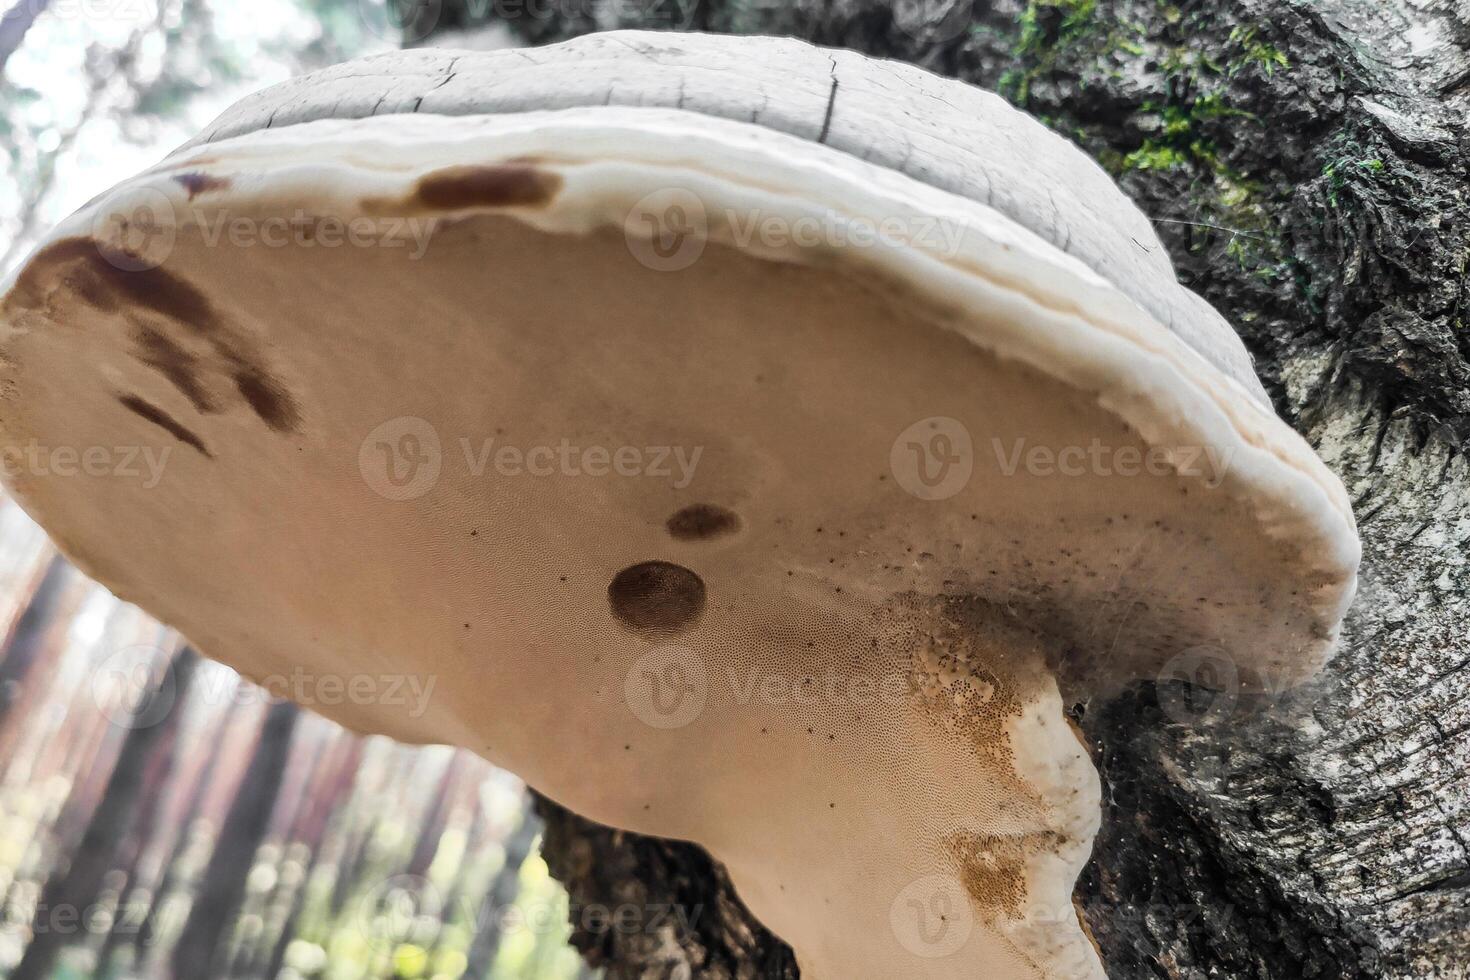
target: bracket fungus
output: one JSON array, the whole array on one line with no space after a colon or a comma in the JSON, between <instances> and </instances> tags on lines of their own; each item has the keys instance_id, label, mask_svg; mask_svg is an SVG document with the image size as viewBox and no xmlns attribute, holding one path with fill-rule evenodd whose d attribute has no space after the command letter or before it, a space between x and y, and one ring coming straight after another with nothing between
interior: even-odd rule
<instances>
[{"instance_id":1,"label":"bracket fungus","mask_svg":"<svg viewBox=\"0 0 1470 980\"><path fill-rule=\"evenodd\" d=\"M1148 221L1082 152L992 95L912 68L785 40L614 32L535 51L387 53L283 84L240 102L198 139L65 221L12 278L0 312L0 444L172 449L156 486L92 468L9 467L7 485L83 570L249 676L420 674L438 679L430 711L380 700L311 705L354 729L473 749L581 814L625 829L700 843L726 865L743 899L817 979L1103 976L1071 896L1100 820L1100 778L1064 707L1142 677L1201 644L1226 650L1247 685L1300 683L1328 658L1355 585L1359 546L1345 490L1304 441L1276 416L1232 328L1178 281Z\"/></svg>"}]
</instances>

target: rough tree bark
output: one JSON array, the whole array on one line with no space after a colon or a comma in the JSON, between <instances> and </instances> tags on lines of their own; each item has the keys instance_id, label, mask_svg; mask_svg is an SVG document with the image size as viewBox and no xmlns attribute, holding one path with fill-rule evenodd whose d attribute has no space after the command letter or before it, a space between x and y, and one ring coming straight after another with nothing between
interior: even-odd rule
<instances>
[{"instance_id":1,"label":"rough tree bark","mask_svg":"<svg viewBox=\"0 0 1470 980\"><path fill-rule=\"evenodd\" d=\"M1000 91L1099 157L1157 225L1184 279L1237 324L1282 415L1294 423L1343 477L1355 502L1366 549L1362 588L1337 659L1319 684L1287 695L1201 699L1178 677L1079 708L1107 787L1106 826L1077 894L1114 978L1470 977L1470 579L1464 555L1470 534L1470 473L1462 443L1470 431L1470 334L1465 330L1470 162L1470 5L1460 0L830 0L677 0L550 6L449 0L435 13L442 29L498 18L532 44L615 26L785 34L905 60ZM697 848L602 829L543 801L547 858L578 904L682 904L691 923L650 933L578 927L573 941L612 977L795 977L789 951L745 915L718 868Z\"/></svg>"}]
</instances>

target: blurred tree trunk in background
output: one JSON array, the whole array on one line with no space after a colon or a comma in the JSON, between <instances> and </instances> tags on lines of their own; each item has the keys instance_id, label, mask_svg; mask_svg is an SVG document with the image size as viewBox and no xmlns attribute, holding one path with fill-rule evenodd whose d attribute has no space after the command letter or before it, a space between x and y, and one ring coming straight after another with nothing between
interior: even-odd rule
<instances>
[{"instance_id":1,"label":"blurred tree trunk in background","mask_svg":"<svg viewBox=\"0 0 1470 980\"><path fill-rule=\"evenodd\" d=\"M6 722L13 707L22 700L30 674L42 656L53 631L65 617L61 615L68 586L76 578L73 569L65 559L57 555L50 559L2 646L6 653L0 660L0 733L6 731ZM0 748L4 748L5 738L0 734Z\"/></svg>"},{"instance_id":2,"label":"blurred tree trunk in background","mask_svg":"<svg viewBox=\"0 0 1470 980\"><path fill-rule=\"evenodd\" d=\"M211 966L230 954L231 942L230 930L236 909L245 894L245 883L265 836L278 794L300 709L293 703L282 701L271 704L253 756L225 821L173 957L175 978L201 978L227 975Z\"/></svg>"},{"instance_id":3,"label":"blurred tree trunk in background","mask_svg":"<svg viewBox=\"0 0 1470 980\"><path fill-rule=\"evenodd\" d=\"M1470 87L1470 12L1463 3L1401 0L803 0L790 3L714 0L540 5L574 13L532 16L532 5L446 1L436 26L455 32L495 18L530 44L615 26L785 34L905 60L1000 91L1096 156L1156 223L1186 283L1217 305L1241 332L1278 407L1345 479L1361 522L1366 554L1362 590L1336 663L1312 690L1234 703L1224 712L1194 709L1171 678L1086 707L1083 724L1108 787L1105 828L1077 894L1114 978L1466 977L1470 932L1470 621L1465 553L1470 536L1470 477L1461 445L1470 428L1470 336L1464 325L1469 227L1466 108ZM700 916L672 942L575 926L574 943L612 976L792 977L790 954L741 911L719 869L698 849L595 827L543 800L547 858L577 903L681 903Z\"/></svg>"},{"instance_id":4,"label":"blurred tree trunk in background","mask_svg":"<svg viewBox=\"0 0 1470 980\"><path fill-rule=\"evenodd\" d=\"M307 848L310 856L303 870L303 880L308 882L323 856L323 849L331 814L348 799L363 755L362 739L344 734L331 742L310 789L302 801L303 810L294 829L294 838ZM273 946L269 965L264 975L277 978L284 963L288 945L295 931L306 897L306 889L303 885L294 897L279 936Z\"/></svg>"},{"instance_id":5,"label":"blurred tree trunk in background","mask_svg":"<svg viewBox=\"0 0 1470 980\"><path fill-rule=\"evenodd\" d=\"M504 843L504 862L493 881L482 907L493 911L511 908L519 893L522 867L534 848L541 825L531 811L532 802L528 797L524 818L517 829ZM481 915L468 953L465 976L473 978L488 977L494 963L506 930L506 922L503 916L496 914Z\"/></svg>"},{"instance_id":6,"label":"blurred tree trunk in background","mask_svg":"<svg viewBox=\"0 0 1470 980\"><path fill-rule=\"evenodd\" d=\"M182 711L171 710L187 692L199 657L185 646L175 654L156 684L136 706L105 790L68 865L47 882L34 917L32 939L8 980L50 980L59 951L79 935L96 931L90 917L113 914L116 910L104 907L104 877L117 867L117 843L145 830L154 814L144 793L158 782L146 779L149 769L172 766ZM125 895L124 887L110 892Z\"/></svg>"}]
</instances>

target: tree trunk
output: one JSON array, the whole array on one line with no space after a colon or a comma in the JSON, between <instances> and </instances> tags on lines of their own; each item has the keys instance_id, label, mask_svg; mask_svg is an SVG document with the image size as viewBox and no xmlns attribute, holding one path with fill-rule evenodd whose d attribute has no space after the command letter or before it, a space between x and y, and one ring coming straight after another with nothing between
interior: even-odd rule
<instances>
[{"instance_id":1,"label":"tree trunk","mask_svg":"<svg viewBox=\"0 0 1470 980\"><path fill-rule=\"evenodd\" d=\"M74 571L64 558L56 554L48 561L44 572L31 593L0 650L0 748L5 744L4 733L13 708L20 701L37 663L43 659L46 646L59 620L64 598L74 578Z\"/></svg>"},{"instance_id":2,"label":"tree trunk","mask_svg":"<svg viewBox=\"0 0 1470 980\"><path fill-rule=\"evenodd\" d=\"M1336 660L1318 684L1279 696L1196 704L1182 680L1164 678L1087 708L1082 722L1107 786L1105 826L1077 895L1114 978L1470 977L1470 580L1464 557L1470 533L1470 476L1462 441L1470 432L1470 334L1463 325L1469 233L1466 103L1470 96L1470 6L1462 0L908 0L801 0L788 4L717 0L603 4L595 14L532 16L533 5L445 3L439 25L460 29L488 13L534 44L611 26L786 34L909 61L1001 92L1095 155L1157 224L1185 282L1216 305L1240 330L1277 406L1342 476L1355 503L1366 550L1361 589ZM599 828L543 801L547 858L578 906L671 903L687 914L656 937L575 923L575 943L611 977L795 977L789 952L744 913L717 865L696 848Z\"/></svg>"},{"instance_id":3,"label":"tree trunk","mask_svg":"<svg viewBox=\"0 0 1470 980\"><path fill-rule=\"evenodd\" d=\"M48 880L32 921L33 934L20 961L9 975L10 980L44 980L52 976L59 953L67 944L83 942L95 934L104 902L99 898L106 875L118 867L117 842L146 831L150 803L142 798L149 769L171 767L182 711L176 710L188 690L198 659L190 648L181 648L129 719L117 718L113 724L127 724L127 731L104 792L66 869Z\"/></svg>"},{"instance_id":4,"label":"tree trunk","mask_svg":"<svg viewBox=\"0 0 1470 980\"><path fill-rule=\"evenodd\" d=\"M463 975L469 978L489 978L506 931L506 923L500 911L511 908L520 892L520 878L523 865L531 852L541 825L532 810L533 801L527 799L519 825L503 840L504 860L479 908L483 910L477 917L475 924L476 931L467 955L467 965ZM462 900L464 896L450 896Z\"/></svg>"},{"instance_id":5,"label":"tree trunk","mask_svg":"<svg viewBox=\"0 0 1470 980\"><path fill-rule=\"evenodd\" d=\"M285 769L300 709L292 702L273 702L266 712L257 744L218 836L182 934L172 956L174 977L185 978L220 976L214 967L227 952L231 936L230 929L258 850L266 835L280 788L279 777Z\"/></svg>"}]
</instances>

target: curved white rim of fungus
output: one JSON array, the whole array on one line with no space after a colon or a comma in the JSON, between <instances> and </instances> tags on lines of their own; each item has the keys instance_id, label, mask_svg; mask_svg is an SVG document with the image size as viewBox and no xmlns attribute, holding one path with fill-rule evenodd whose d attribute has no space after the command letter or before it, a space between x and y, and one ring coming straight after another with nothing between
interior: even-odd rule
<instances>
[{"instance_id":1,"label":"curved white rim of fungus","mask_svg":"<svg viewBox=\"0 0 1470 980\"><path fill-rule=\"evenodd\" d=\"M695 195L706 206L707 238L779 262L808 263L824 259L801 247L742 240L730 216L776 216L792 225L808 220L912 226L939 216L963 232L952 254L922 242L881 239L841 254L957 313L946 325L975 346L1088 393L1152 447L1213 447L1229 456L1221 490L1233 500L1251 502L1263 536L1302 544L1323 583L1311 604L1321 630L1292 652L1308 672L1326 658L1355 586L1359 547L1348 500L1340 484L1303 440L1246 391L1091 270L992 209L822 146L764 129L676 110L604 108L468 117L398 116L312 122L235 137L175 157L62 223L51 241L93 234L106 215L166 200L181 228L193 221L191 194L181 175L201 173L228 185L228 203L248 212L309 200L315 216L348 219L364 214L364 201L406 201L423 177L459 166L528 165L559 180L555 196L538 206L459 207L436 217L494 211L556 235L585 235L609 226L637 236L645 226L632 219L646 196L673 188ZM615 799L588 803L589 815L664 836L690 836L724 860L747 903L795 948L809 976L829 980L868 968L876 975L973 976L978 963L993 967L1012 955L1042 978L1101 977L1098 957L1071 909L1071 889L1088 856L1100 817L1100 788L1086 752L1068 729L1056 680L1045 677L1029 688L1023 711L1005 722L1011 752L1040 816L1016 817L1019 839L1040 835L1054 843L1021 857L1027 882L1022 908L965 925L996 939L923 952L903 937L870 947L864 939L886 930L890 912L906 901L950 907L945 866L898 893L880 868L870 878L833 876L832 892L794 897L780 893L776 847L703 839L686 827L647 822ZM445 717L397 733L484 749L473 719ZM485 752L576 806L576 773L561 773L555 783L539 766ZM965 849L959 863L992 861L1008 839L981 839L947 844ZM0 354L28 329L27 311L0 323ZM854 927L834 938L827 914ZM966 310L986 310L985 323L963 317ZM857 841L852 859L875 842ZM810 872L819 890L824 868Z\"/></svg>"}]
</instances>

